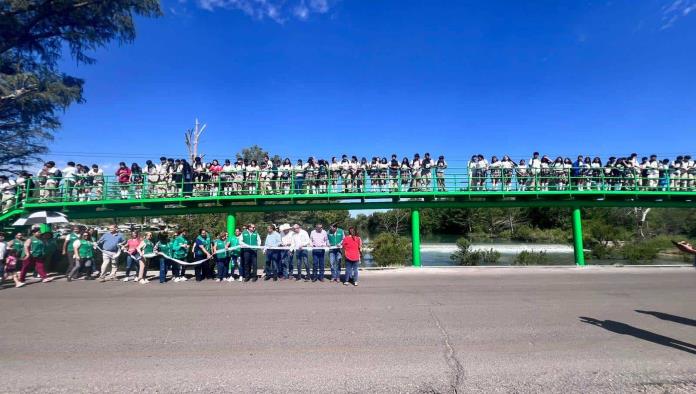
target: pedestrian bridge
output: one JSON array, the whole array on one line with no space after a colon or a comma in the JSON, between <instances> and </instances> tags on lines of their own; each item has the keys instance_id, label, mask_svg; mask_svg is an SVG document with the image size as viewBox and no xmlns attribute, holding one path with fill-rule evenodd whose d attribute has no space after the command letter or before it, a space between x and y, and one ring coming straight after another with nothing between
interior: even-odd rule
<instances>
[{"instance_id":1,"label":"pedestrian bridge","mask_svg":"<svg viewBox=\"0 0 696 394\"><path fill-rule=\"evenodd\" d=\"M413 264L420 266L419 208L542 207L566 207L572 212L575 255L577 265L584 265L580 208L588 207L647 207L696 208L696 190L693 179L649 179L638 176L600 177L542 176L538 174L527 177L510 176L472 178L465 170L451 170L446 175L433 173L430 177L393 178L371 179L367 177L346 181L332 178L307 180L299 184L296 179L267 179L257 176L240 181L217 179L204 182L174 183L170 181L149 182L146 175L138 182L120 182L113 177L72 182L44 182L39 185L28 183L17 188L16 196L0 215L0 227L8 228L15 219L29 212L41 210L61 211L73 219L182 215L212 213L224 213L228 215L228 230L236 226L235 212L385 209L410 209L412 214Z\"/></svg>"}]
</instances>

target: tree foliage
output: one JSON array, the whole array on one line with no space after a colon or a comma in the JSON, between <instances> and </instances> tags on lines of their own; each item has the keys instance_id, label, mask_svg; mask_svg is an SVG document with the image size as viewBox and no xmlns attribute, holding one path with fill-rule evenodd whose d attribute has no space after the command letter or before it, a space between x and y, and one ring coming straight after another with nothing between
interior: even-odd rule
<instances>
[{"instance_id":1,"label":"tree foliage","mask_svg":"<svg viewBox=\"0 0 696 394\"><path fill-rule=\"evenodd\" d=\"M39 155L47 151L46 144L60 126L58 115L72 104L83 102L83 80L58 71L58 62L65 48L78 63L91 64L96 60L89 56L89 52L115 40L121 43L130 42L135 38L134 15L153 17L161 15L159 0L0 0L0 172L6 172L27 164Z\"/></svg>"},{"instance_id":2,"label":"tree foliage","mask_svg":"<svg viewBox=\"0 0 696 394\"><path fill-rule=\"evenodd\" d=\"M408 238L390 232L386 232L380 234L370 242L371 251L371 255L377 266L399 266L407 264L411 258L411 244Z\"/></svg>"}]
</instances>

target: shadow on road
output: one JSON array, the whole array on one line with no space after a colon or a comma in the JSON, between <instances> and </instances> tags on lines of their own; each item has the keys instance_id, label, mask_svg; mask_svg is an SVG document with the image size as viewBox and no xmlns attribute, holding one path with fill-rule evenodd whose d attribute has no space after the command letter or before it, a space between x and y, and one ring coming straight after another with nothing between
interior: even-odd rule
<instances>
[{"instance_id":1,"label":"shadow on road","mask_svg":"<svg viewBox=\"0 0 696 394\"><path fill-rule=\"evenodd\" d=\"M684 317L669 314L661 312L653 311L635 310L635 312L651 315L660 319L674 322L686 325L692 326L696 326L696 320L691 319Z\"/></svg>"},{"instance_id":2,"label":"shadow on road","mask_svg":"<svg viewBox=\"0 0 696 394\"><path fill-rule=\"evenodd\" d=\"M623 323L610 320L600 320L588 317L579 317L582 322L597 326L618 334L633 336L633 337L651 342L664 346L670 347L696 355L696 345L658 334Z\"/></svg>"}]
</instances>

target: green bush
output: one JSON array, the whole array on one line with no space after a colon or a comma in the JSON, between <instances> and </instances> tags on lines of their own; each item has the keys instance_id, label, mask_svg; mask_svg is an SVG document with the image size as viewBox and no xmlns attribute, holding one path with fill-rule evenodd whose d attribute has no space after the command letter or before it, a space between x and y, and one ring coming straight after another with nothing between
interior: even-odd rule
<instances>
[{"instance_id":1,"label":"green bush","mask_svg":"<svg viewBox=\"0 0 696 394\"><path fill-rule=\"evenodd\" d=\"M670 237L665 236L662 236L653 238L625 243L622 247L621 250L622 257L632 263L645 262L649 262L655 259L660 251L671 247Z\"/></svg>"},{"instance_id":2,"label":"green bush","mask_svg":"<svg viewBox=\"0 0 696 394\"><path fill-rule=\"evenodd\" d=\"M453 253L450 257L456 264L464 266L476 266L482 264L496 264L500 258L500 253L492 249L477 251L473 251L470 249L471 243L467 238L459 238L456 243L458 250Z\"/></svg>"},{"instance_id":3,"label":"green bush","mask_svg":"<svg viewBox=\"0 0 696 394\"><path fill-rule=\"evenodd\" d=\"M370 244L372 248L371 254L374 261L377 266L388 266L407 265L411 258L411 244L408 238L389 233L382 233L375 238Z\"/></svg>"},{"instance_id":4,"label":"green bush","mask_svg":"<svg viewBox=\"0 0 696 394\"><path fill-rule=\"evenodd\" d=\"M519 253L513 261L513 265L539 265L547 263L549 261L549 257L545 251L541 251L537 252L523 250L523 251Z\"/></svg>"}]
</instances>

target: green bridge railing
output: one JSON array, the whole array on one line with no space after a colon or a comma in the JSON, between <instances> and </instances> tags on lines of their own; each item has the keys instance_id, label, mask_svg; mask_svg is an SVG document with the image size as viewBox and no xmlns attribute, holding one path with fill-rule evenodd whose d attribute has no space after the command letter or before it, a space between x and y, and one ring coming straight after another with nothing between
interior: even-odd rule
<instances>
[{"instance_id":1,"label":"green bridge railing","mask_svg":"<svg viewBox=\"0 0 696 394\"><path fill-rule=\"evenodd\" d=\"M185 179L181 173L164 177L142 174L120 179L114 176L91 177L83 174L71 179L34 178L18 186L14 198L5 200L0 215L0 225L6 225L20 214L37 210L58 210L69 214L71 218L95 218L160 216L205 213L228 213L228 223L235 223L234 212L267 211L373 209L403 208L412 210L413 265L420 265L419 231L419 208L518 207L566 207L572 209L574 242L577 265L584 265L580 207L696 207L696 174L667 171L642 172L635 169L619 169L612 167L588 169L578 173L568 168L519 171L515 169L471 170L464 168L450 168L446 170L379 172L366 171L357 173L281 172L262 171L239 174L216 174Z\"/></svg>"}]
</instances>

